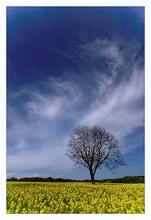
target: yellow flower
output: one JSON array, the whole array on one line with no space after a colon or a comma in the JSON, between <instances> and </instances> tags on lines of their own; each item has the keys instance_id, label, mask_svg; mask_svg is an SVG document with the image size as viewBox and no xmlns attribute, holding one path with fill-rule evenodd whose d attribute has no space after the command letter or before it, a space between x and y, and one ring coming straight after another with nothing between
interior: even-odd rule
<instances>
[{"instance_id":1,"label":"yellow flower","mask_svg":"<svg viewBox=\"0 0 151 220\"><path fill-rule=\"evenodd\" d=\"M144 184L109 184L111 185L95 183L97 184L93 185L90 183L56 183L25 183L21 182L16 184L9 183L7 185L7 213L66 213L94 213L92 214L99 213L144 213Z\"/></svg>"},{"instance_id":2,"label":"yellow flower","mask_svg":"<svg viewBox=\"0 0 151 220\"><path fill-rule=\"evenodd\" d=\"M44 212L44 210L40 210L40 214L43 214Z\"/></svg>"}]
</instances>

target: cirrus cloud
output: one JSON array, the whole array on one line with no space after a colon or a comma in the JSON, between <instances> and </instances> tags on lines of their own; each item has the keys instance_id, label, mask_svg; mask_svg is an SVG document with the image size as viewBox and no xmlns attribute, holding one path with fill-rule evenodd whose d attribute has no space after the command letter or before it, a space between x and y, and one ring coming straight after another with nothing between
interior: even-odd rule
<instances>
[{"instance_id":1,"label":"cirrus cloud","mask_svg":"<svg viewBox=\"0 0 151 220\"><path fill-rule=\"evenodd\" d=\"M78 46L80 59L85 63L87 62L87 67L92 66L86 74L84 71L82 76L75 72L71 72L71 75L74 74L74 80L70 77L59 77L61 78L50 77L45 81L37 83L31 86L26 85L15 93L9 93L8 98L10 103L15 102L17 106L8 105L8 127L7 136L8 140L7 161L7 170L15 172L28 169L47 169L48 167L54 169L70 169L73 165L65 156L67 142L72 129L77 125L82 124L93 125L97 124L103 126L110 132L117 136L122 144L122 152L125 154L134 150L140 146L140 144L136 144L138 137L141 144L144 136L142 130L140 135L135 134L136 139L134 144L134 137L128 136L140 128L144 126L144 71L140 59L135 60L139 53L139 48L137 42L129 53L127 44L117 40L99 39L95 39L94 41ZM128 63L128 56L133 58ZM92 78L87 77L87 73ZM103 67L106 62L106 68ZM126 137L129 137L127 141Z\"/></svg>"}]
</instances>

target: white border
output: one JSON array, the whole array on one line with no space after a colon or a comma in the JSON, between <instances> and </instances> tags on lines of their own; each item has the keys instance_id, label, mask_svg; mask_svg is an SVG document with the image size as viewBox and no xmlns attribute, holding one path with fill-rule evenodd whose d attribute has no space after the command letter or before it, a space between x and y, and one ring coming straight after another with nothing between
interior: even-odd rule
<instances>
[{"instance_id":1,"label":"white border","mask_svg":"<svg viewBox=\"0 0 151 220\"><path fill-rule=\"evenodd\" d=\"M143 0L129 0L125 1L117 0L80 0L43 0L1 0L2 4L6 6L143 6L147 4L147 1Z\"/></svg>"},{"instance_id":2,"label":"white border","mask_svg":"<svg viewBox=\"0 0 151 220\"><path fill-rule=\"evenodd\" d=\"M151 90L151 82L150 78L151 60L151 27L150 23L151 19L151 6L150 1L144 0L129 0L125 1L117 0L102 0L98 1L94 0L86 0L88 1L78 0L70 1L64 0L60 1L56 0L51 1L49 0L40 0L42 1L34 0L0 0L0 46L1 50L0 57L0 103L1 107L0 122L0 145L1 149L0 158L0 175L1 185L0 208L0 215L6 219L23 219L42 219L43 217L46 219L56 219L64 217L67 219L71 218L75 219L81 217L81 218L85 217L88 219L95 218L96 220L101 218L106 219L114 218L119 219L123 218L124 219L148 219L148 216L151 216L150 197L151 171L150 171L151 163L150 165L151 157L151 107ZM137 215L133 214L127 215L119 214L117 215L113 214L89 215L70 215L72 214L64 215L26 215L20 215L6 214L6 206L5 208L6 200L6 138L6 45L6 6L145 6L145 69L145 181L146 179L145 187L146 195L145 204L145 214Z\"/></svg>"}]
</instances>

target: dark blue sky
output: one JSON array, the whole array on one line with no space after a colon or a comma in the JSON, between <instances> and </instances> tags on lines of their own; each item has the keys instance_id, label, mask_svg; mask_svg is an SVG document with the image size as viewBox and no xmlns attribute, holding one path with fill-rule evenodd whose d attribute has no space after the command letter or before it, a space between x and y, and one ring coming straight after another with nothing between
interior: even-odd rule
<instances>
[{"instance_id":1,"label":"dark blue sky","mask_svg":"<svg viewBox=\"0 0 151 220\"><path fill-rule=\"evenodd\" d=\"M67 142L74 127L80 124L86 124L91 126L96 124L104 127L118 138L121 145L121 150L129 166L119 168L115 175L108 172L103 168L97 172L96 178L113 178L128 175L144 175L144 7L7 7L7 176L34 176L32 175L85 179L89 178L89 174L87 170L75 168L72 162L65 155Z\"/></svg>"}]
</instances>

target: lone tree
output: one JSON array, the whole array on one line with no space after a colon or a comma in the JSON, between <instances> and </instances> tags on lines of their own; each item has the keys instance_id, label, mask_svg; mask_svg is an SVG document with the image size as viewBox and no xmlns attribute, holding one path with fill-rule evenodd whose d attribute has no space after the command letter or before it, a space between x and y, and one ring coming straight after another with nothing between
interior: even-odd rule
<instances>
[{"instance_id":1,"label":"lone tree","mask_svg":"<svg viewBox=\"0 0 151 220\"><path fill-rule=\"evenodd\" d=\"M85 125L81 125L74 129L74 130L67 145L67 151L66 155L72 160L74 161L76 165L80 165L85 167L89 169L90 174L92 183L93 185L95 182L94 177L97 169L102 167L103 164L108 170L112 171L118 168L118 166L122 166L126 165L121 154L119 147L119 141L113 135L109 133L103 128L97 126L91 127L89 127Z\"/></svg>"}]
</instances>

